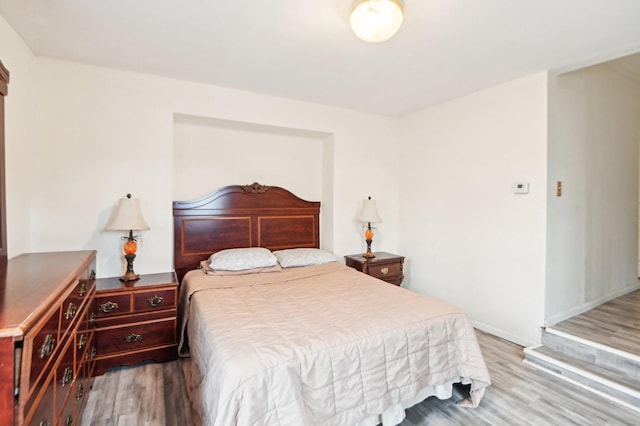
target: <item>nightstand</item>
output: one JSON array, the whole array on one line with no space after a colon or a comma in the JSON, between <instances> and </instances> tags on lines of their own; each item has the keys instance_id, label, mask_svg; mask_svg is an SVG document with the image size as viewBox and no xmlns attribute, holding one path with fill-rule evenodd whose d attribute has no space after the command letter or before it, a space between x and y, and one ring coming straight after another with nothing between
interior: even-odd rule
<instances>
[{"instance_id":1,"label":"nightstand","mask_svg":"<svg viewBox=\"0 0 640 426\"><path fill-rule=\"evenodd\" d=\"M366 258L361 254L351 255L345 256L346 265L374 277L395 285L400 286L403 279L403 269L404 257L389 253L383 252L376 252L374 258Z\"/></svg>"},{"instance_id":2,"label":"nightstand","mask_svg":"<svg viewBox=\"0 0 640 426\"><path fill-rule=\"evenodd\" d=\"M96 314L96 365L93 375L102 375L108 368L125 365L134 365L149 360L164 362L177 359L177 314L178 284L175 272L157 274L141 275L139 280L125 285L117 278L105 278L96 280L95 310Z\"/></svg>"}]
</instances>

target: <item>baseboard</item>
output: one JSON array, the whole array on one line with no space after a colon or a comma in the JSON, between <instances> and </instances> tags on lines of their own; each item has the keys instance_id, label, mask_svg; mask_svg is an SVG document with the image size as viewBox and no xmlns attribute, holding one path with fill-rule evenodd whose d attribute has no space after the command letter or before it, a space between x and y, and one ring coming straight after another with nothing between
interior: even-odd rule
<instances>
[{"instance_id":1,"label":"baseboard","mask_svg":"<svg viewBox=\"0 0 640 426\"><path fill-rule=\"evenodd\" d=\"M545 326L552 326L560 322L578 315L590 310L598 306L611 300L629 293L636 290L640 289L640 285L637 283L634 284L594 300L560 313L551 316L545 319Z\"/></svg>"},{"instance_id":2,"label":"baseboard","mask_svg":"<svg viewBox=\"0 0 640 426\"><path fill-rule=\"evenodd\" d=\"M506 331L486 324L478 321L472 320L472 325L476 328L482 331L493 335L517 344L524 347L539 343L540 339L538 336L538 341L534 342L528 341L520 336L515 335Z\"/></svg>"}]
</instances>

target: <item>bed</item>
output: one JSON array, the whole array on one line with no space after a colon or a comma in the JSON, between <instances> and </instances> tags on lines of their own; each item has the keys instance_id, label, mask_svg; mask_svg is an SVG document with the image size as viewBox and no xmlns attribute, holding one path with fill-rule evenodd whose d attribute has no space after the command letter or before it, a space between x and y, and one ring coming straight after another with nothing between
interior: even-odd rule
<instances>
[{"instance_id":1,"label":"bed","mask_svg":"<svg viewBox=\"0 0 640 426\"><path fill-rule=\"evenodd\" d=\"M490 379L474 331L466 314L453 306L380 281L328 258L327 252L319 249L319 225L320 203L302 200L283 188L255 184L225 187L203 198L187 202L174 202L175 268L181 280L180 299L180 353L185 359L185 375L193 408L199 423L210 425L387 425L399 423L404 417L404 409L434 395L442 399L451 397L453 384L464 384L469 396L459 404L473 407L480 403ZM213 254L223 256L252 246L258 252L277 253L279 262L272 267L227 271L215 270L205 261ZM300 252L305 252L305 266L296 265Z\"/></svg>"}]
</instances>

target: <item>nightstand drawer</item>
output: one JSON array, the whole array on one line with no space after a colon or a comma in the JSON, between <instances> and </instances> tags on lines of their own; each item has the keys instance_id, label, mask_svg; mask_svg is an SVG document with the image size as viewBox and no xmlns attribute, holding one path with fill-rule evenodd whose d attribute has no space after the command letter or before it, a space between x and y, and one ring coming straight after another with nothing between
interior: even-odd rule
<instances>
[{"instance_id":1,"label":"nightstand drawer","mask_svg":"<svg viewBox=\"0 0 640 426\"><path fill-rule=\"evenodd\" d=\"M141 323L120 327L99 329L97 335L97 352L101 357L110 354L126 351L130 351L166 344L170 344L175 343L176 335L176 317L152 322Z\"/></svg>"},{"instance_id":2,"label":"nightstand drawer","mask_svg":"<svg viewBox=\"0 0 640 426\"><path fill-rule=\"evenodd\" d=\"M370 275L377 278L383 279L387 279L392 277L396 277L402 274L402 268L400 263L391 263L389 264L382 264L370 265L368 269Z\"/></svg>"},{"instance_id":3,"label":"nightstand drawer","mask_svg":"<svg viewBox=\"0 0 640 426\"><path fill-rule=\"evenodd\" d=\"M146 292L142 292L134 294L134 312L141 312L165 309L175 307L176 305L176 289L171 289L167 290L159 290Z\"/></svg>"},{"instance_id":4,"label":"nightstand drawer","mask_svg":"<svg viewBox=\"0 0 640 426\"><path fill-rule=\"evenodd\" d=\"M118 315L129 313L131 308L130 303L131 299L129 294L124 293L124 294L101 296L97 295L95 299L97 308L97 317L100 318L107 316Z\"/></svg>"}]
</instances>

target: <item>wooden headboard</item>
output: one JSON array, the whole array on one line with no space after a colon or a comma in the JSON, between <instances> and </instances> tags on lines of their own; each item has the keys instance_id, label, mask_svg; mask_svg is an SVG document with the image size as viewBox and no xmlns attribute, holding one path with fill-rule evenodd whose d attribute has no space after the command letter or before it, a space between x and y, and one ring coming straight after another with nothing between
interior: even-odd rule
<instances>
[{"instance_id":1,"label":"wooden headboard","mask_svg":"<svg viewBox=\"0 0 640 426\"><path fill-rule=\"evenodd\" d=\"M273 250L303 247L319 248L319 224L320 202L313 202L302 200L287 190L276 186L267 186L254 183L250 185L239 185L227 186L197 200L173 202L174 230L174 264L177 276L180 281L186 272L199 266L200 261L205 260L213 253L228 248L263 247Z\"/></svg>"}]
</instances>

